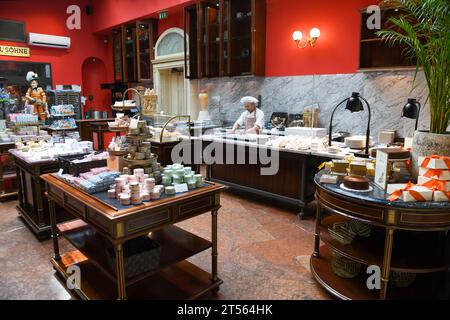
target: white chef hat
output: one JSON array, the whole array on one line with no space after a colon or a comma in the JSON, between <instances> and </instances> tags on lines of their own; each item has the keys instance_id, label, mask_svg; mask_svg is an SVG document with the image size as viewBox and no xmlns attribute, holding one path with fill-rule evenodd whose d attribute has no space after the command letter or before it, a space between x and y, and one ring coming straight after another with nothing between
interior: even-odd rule
<instances>
[{"instance_id":1,"label":"white chef hat","mask_svg":"<svg viewBox=\"0 0 450 320\"><path fill-rule=\"evenodd\" d=\"M258 99L255 98L251 96L245 96L247 97L243 97L240 101L241 104L252 103L256 105L259 103Z\"/></svg>"},{"instance_id":2,"label":"white chef hat","mask_svg":"<svg viewBox=\"0 0 450 320\"><path fill-rule=\"evenodd\" d=\"M29 71L26 76L26 80L29 82L33 81L31 80L36 80L38 79L38 75L34 72L33 71Z\"/></svg>"}]
</instances>

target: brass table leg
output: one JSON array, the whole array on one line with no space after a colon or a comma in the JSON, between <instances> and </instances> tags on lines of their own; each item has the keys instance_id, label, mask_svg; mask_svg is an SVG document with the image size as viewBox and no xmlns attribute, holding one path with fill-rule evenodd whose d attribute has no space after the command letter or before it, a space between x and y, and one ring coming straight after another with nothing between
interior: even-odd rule
<instances>
[{"instance_id":1,"label":"brass table leg","mask_svg":"<svg viewBox=\"0 0 450 320\"><path fill-rule=\"evenodd\" d=\"M217 238L217 222L218 210L216 209L211 212L212 218L212 249L211 253L212 259L212 267L211 280L213 281L217 281L218 277L218 272L217 267L218 263Z\"/></svg>"},{"instance_id":2,"label":"brass table leg","mask_svg":"<svg viewBox=\"0 0 450 320\"><path fill-rule=\"evenodd\" d=\"M51 230L52 234L51 237L53 241L54 254L53 258L55 259L53 260L59 260L61 259L59 251L59 246L58 239L59 235L57 231L56 220L56 215L55 202L49 199L49 208L50 218Z\"/></svg>"},{"instance_id":3,"label":"brass table leg","mask_svg":"<svg viewBox=\"0 0 450 320\"><path fill-rule=\"evenodd\" d=\"M116 271L118 290L118 300L125 300L127 299L126 295L125 274L124 265L123 252L123 248L122 244L115 244L114 247L116 258Z\"/></svg>"},{"instance_id":4,"label":"brass table leg","mask_svg":"<svg viewBox=\"0 0 450 320\"><path fill-rule=\"evenodd\" d=\"M320 228L319 228L321 220L321 216L322 210L320 205L317 201L316 210L316 216L315 235L315 240L313 256L316 257L320 257Z\"/></svg>"},{"instance_id":5,"label":"brass table leg","mask_svg":"<svg viewBox=\"0 0 450 320\"><path fill-rule=\"evenodd\" d=\"M394 233L394 229L390 228L387 228L386 231L385 243L383 263L382 270L381 282L380 299L382 300L386 300L387 290L389 279L391 259L392 253Z\"/></svg>"}]
</instances>

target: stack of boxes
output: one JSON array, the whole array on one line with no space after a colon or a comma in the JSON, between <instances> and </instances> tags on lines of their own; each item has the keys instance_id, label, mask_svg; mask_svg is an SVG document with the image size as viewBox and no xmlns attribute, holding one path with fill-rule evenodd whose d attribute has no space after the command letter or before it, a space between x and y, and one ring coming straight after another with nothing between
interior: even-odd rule
<instances>
[{"instance_id":1,"label":"stack of boxes","mask_svg":"<svg viewBox=\"0 0 450 320\"><path fill-rule=\"evenodd\" d=\"M433 195L432 197L433 201L440 202L446 202L450 201L450 157L438 156L434 156L430 157L419 157L418 161L419 163L419 171L418 184L423 187L432 190Z\"/></svg>"}]
</instances>

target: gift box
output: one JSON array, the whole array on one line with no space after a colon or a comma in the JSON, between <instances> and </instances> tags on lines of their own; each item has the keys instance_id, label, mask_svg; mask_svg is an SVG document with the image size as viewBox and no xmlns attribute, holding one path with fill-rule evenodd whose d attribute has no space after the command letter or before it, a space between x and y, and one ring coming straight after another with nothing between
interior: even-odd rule
<instances>
[{"instance_id":1,"label":"gift box","mask_svg":"<svg viewBox=\"0 0 450 320\"><path fill-rule=\"evenodd\" d=\"M430 156L428 157L419 157L418 159L419 167L421 167L431 169L450 170L450 157L442 156Z\"/></svg>"},{"instance_id":2,"label":"gift box","mask_svg":"<svg viewBox=\"0 0 450 320\"><path fill-rule=\"evenodd\" d=\"M419 175L422 176L429 178L431 178L441 180L450 181L450 170L435 169L431 169L420 167L419 170Z\"/></svg>"},{"instance_id":3,"label":"gift box","mask_svg":"<svg viewBox=\"0 0 450 320\"><path fill-rule=\"evenodd\" d=\"M421 186L414 186L410 188L410 189L402 191L402 200L405 202L421 202L432 201L433 199L433 191L425 187Z\"/></svg>"},{"instance_id":4,"label":"gift box","mask_svg":"<svg viewBox=\"0 0 450 320\"><path fill-rule=\"evenodd\" d=\"M450 202L450 192L436 191L434 191L433 197L433 201L438 202Z\"/></svg>"},{"instance_id":5,"label":"gift box","mask_svg":"<svg viewBox=\"0 0 450 320\"><path fill-rule=\"evenodd\" d=\"M423 176L419 176L418 179L418 185L426 187L432 190L436 190L440 191L449 192L450 190L450 181L441 180L430 178Z\"/></svg>"}]
</instances>

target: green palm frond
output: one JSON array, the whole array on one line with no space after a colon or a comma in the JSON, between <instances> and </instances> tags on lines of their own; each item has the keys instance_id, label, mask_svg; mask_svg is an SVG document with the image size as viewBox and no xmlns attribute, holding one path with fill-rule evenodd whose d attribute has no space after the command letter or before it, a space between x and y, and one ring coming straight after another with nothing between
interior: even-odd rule
<instances>
[{"instance_id":1,"label":"green palm frond","mask_svg":"<svg viewBox=\"0 0 450 320\"><path fill-rule=\"evenodd\" d=\"M404 48L402 54L408 57L416 58L417 62L414 80L416 80L417 72L422 69L426 78L429 91L430 112L431 116L430 131L434 133L445 133L447 128L450 124L450 0L384 0L381 5L399 8L402 15L398 17L390 17L389 22L392 26L388 29L377 32L377 35L392 45L399 45Z\"/></svg>"}]
</instances>

